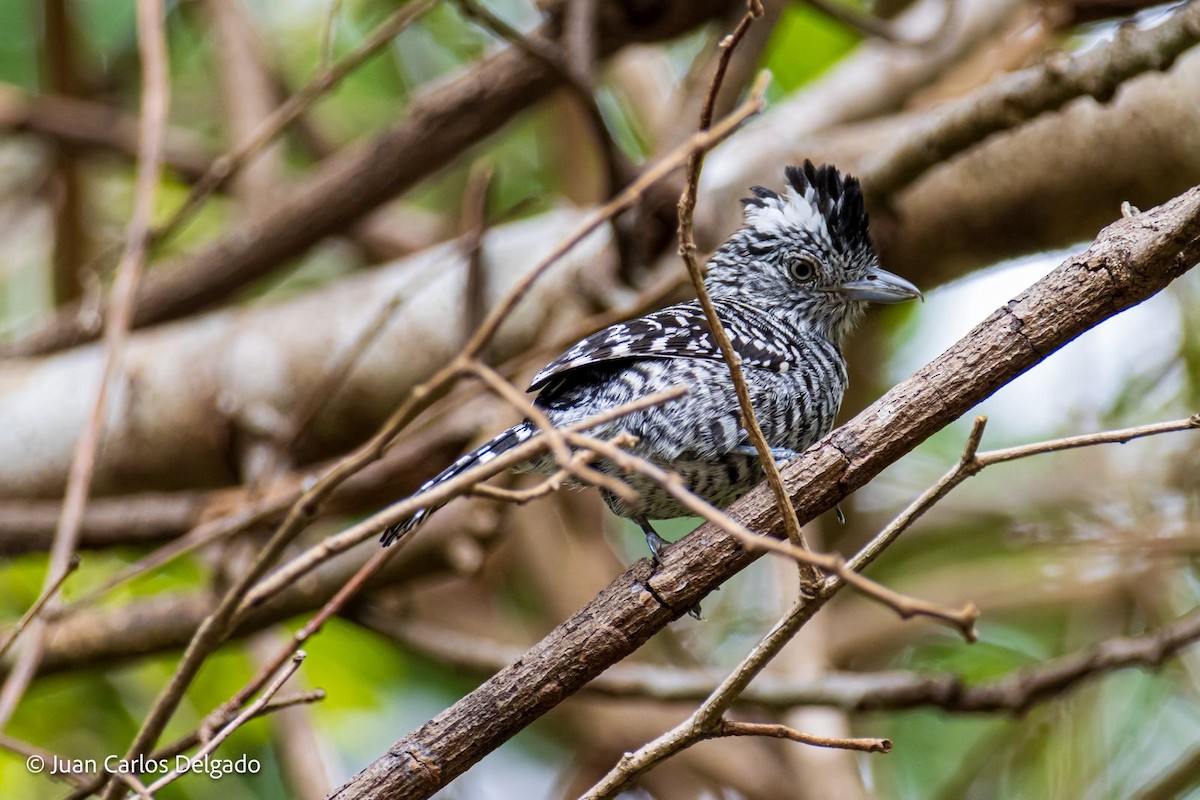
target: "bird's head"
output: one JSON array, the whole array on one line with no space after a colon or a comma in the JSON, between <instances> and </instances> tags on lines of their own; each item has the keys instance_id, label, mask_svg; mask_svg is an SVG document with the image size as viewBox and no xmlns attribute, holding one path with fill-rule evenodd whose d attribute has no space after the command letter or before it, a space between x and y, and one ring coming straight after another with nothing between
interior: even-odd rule
<instances>
[{"instance_id":1,"label":"bird's head","mask_svg":"<svg viewBox=\"0 0 1200 800\"><path fill-rule=\"evenodd\" d=\"M750 188L755 196L745 199L745 225L717 250L709 261L706 285L713 296L748 302L777 314L802 319L819 330L832 341L839 343L860 316L868 302L894 303L923 297L912 283L881 268L869 236L869 224L858 179L841 175L833 165L815 166L807 159L802 167L786 167L787 186L782 194L758 186Z\"/></svg>"}]
</instances>

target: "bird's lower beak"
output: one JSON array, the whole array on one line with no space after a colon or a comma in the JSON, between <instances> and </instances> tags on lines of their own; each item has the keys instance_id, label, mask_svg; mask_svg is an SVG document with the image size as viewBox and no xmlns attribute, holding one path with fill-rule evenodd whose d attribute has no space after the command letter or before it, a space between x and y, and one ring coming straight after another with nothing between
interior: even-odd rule
<instances>
[{"instance_id":1,"label":"bird's lower beak","mask_svg":"<svg viewBox=\"0 0 1200 800\"><path fill-rule=\"evenodd\" d=\"M924 300L922 292L914 285L905 279L895 274L879 268L872 268L864 278L833 287L829 290L853 300L880 303L896 303L914 299Z\"/></svg>"}]
</instances>

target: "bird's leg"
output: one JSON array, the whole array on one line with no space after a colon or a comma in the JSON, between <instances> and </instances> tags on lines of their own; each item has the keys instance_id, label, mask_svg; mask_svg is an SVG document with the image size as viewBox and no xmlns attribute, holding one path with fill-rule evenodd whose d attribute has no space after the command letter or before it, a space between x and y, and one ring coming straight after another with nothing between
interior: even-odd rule
<instances>
[{"instance_id":1,"label":"bird's leg","mask_svg":"<svg viewBox=\"0 0 1200 800\"><path fill-rule=\"evenodd\" d=\"M670 543L660 536L652 526L647 518L639 515L632 518L644 531L647 544L651 552L653 562L656 568L662 564L661 549ZM688 614L696 620L702 620L701 606L698 604L689 609Z\"/></svg>"},{"instance_id":2,"label":"bird's leg","mask_svg":"<svg viewBox=\"0 0 1200 800\"><path fill-rule=\"evenodd\" d=\"M651 552L653 562L656 566L662 563L661 552L663 547L670 543L661 537L651 525L648 519L643 516L639 515L632 518L641 528L645 535L646 542Z\"/></svg>"},{"instance_id":3,"label":"bird's leg","mask_svg":"<svg viewBox=\"0 0 1200 800\"><path fill-rule=\"evenodd\" d=\"M835 504L835 515L837 520L840 524L845 525L846 523L846 517L844 512L839 504Z\"/></svg>"},{"instance_id":4,"label":"bird's leg","mask_svg":"<svg viewBox=\"0 0 1200 800\"><path fill-rule=\"evenodd\" d=\"M776 463L780 465L797 457L800 453L794 450L782 447L771 447L770 452ZM736 446L731 452L738 454L752 456L757 456L757 451L754 446L750 444Z\"/></svg>"}]
</instances>

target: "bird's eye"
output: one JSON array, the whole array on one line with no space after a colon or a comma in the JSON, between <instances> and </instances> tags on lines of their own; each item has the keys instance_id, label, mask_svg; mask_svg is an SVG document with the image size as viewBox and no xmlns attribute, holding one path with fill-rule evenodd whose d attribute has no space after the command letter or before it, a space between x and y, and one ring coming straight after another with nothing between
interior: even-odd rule
<instances>
[{"instance_id":1,"label":"bird's eye","mask_svg":"<svg viewBox=\"0 0 1200 800\"><path fill-rule=\"evenodd\" d=\"M801 256L793 260L789 267L789 271L793 279L800 282L806 282L810 281L815 277L817 272L815 260L808 256Z\"/></svg>"}]
</instances>

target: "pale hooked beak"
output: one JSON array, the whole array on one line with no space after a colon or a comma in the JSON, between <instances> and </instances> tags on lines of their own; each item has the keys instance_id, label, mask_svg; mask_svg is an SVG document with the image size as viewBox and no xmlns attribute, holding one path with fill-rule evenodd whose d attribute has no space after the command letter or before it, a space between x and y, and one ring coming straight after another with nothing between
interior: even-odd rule
<instances>
[{"instance_id":1,"label":"pale hooked beak","mask_svg":"<svg viewBox=\"0 0 1200 800\"><path fill-rule=\"evenodd\" d=\"M877 267L869 270L864 278L839 285L831 287L826 291L835 292L848 299L878 303L896 303L915 299L924 300L922 292L913 284L900 276Z\"/></svg>"}]
</instances>

